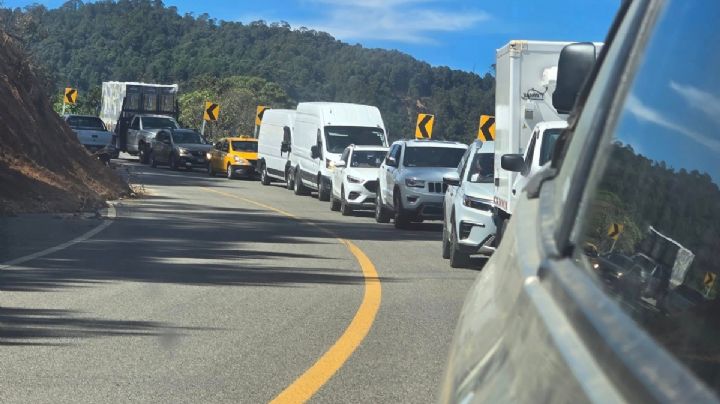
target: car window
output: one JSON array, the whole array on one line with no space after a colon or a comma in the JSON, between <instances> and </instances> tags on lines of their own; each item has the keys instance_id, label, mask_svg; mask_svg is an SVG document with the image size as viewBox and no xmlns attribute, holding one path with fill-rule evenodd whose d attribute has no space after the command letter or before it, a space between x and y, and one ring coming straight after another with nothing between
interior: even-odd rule
<instances>
[{"instance_id":1,"label":"car window","mask_svg":"<svg viewBox=\"0 0 720 404\"><path fill-rule=\"evenodd\" d=\"M226 140L222 142L221 149L222 151L227 152L229 151L229 142Z\"/></svg>"},{"instance_id":2,"label":"car window","mask_svg":"<svg viewBox=\"0 0 720 404\"><path fill-rule=\"evenodd\" d=\"M707 48L697 44L720 41L720 31L713 27L720 14L720 3L706 2L699 4L676 0L667 3L620 107L620 115L611 137L601 145L592 176L598 179L595 188L584 197L574 245L596 245L601 258L610 253L621 255L632 261L637 273L633 276L604 276L602 263L576 249L575 257L609 294L621 302L621 307L665 348L716 392L720 392L720 302L718 298L720 266L720 134L717 130L720 122L720 58L707 54ZM683 30L683 36L676 35L678 28Z\"/></svg>"},{"instance_id":3,"label":"car window","mask_svg":"<svg viewBox=\"0 0 720 404\"><path fill-rule=\"evenodd\" d=\"M139 118L135 117L137 118L134 118L131 124L130 129L134 129L135 130L139 129Z\"/></svg>"},{"instance_id":4,"label":"car window","mask_svg":"<svg viewBox=\"0 0 720 404\"><path fill-rule=\"evenodd\" d=\"M468 180L473 183L494 183L494 153L477 152L473 157L471 164L469 165Z\"/></svg>"},{"instance_id":5,"label":"car window","mask_svg":"<svg viewBox=\"0 0 720 404\"><path fill-rule=\"evenodd\" d=\"M383 130L379 128L367 127L341 126L325 126L325 136L327 140L327 150L331 153L341 153L344 148L351 144L362 145L381 146L385 145L385 135ZM322 139L318 131L318 143L322 143Z\"/></svg>"},{"instance_id":6,"label":"car window","mask_svg":"<svg viewBox=\"0 0 720 404\"><path fill-rule=\"evenodd\" d=\"M348 164L352 167L361 168L375 168L379 167L386 154L383 150L355 150L352 154L350 163Z\"/></svg>"},{"instance_id":7,"label":"car window","mask_svg":"<svg viewBox=\"0 0 720 404\"><path fill-rule=\"evenodd\" d=\"M453 147L427 147L407 147L405 152L403 165L407 167L445 167L449 168L458 166L460 160L466 151L466 149Z\"/></svg>"},{"instance_id":8,"label":"car window","mask_svg":"<svg viewBox=\"0 0 720 404\"><path fill-rule=\"evenodd\" d=\"M401 145L397 144L393 146L390 152L390 156L394 158L395 158L398 163L400 162L400 158L402 149Z\"/></svg>"},{"instance_id":9,"label":"car window","mask_svg":"<svg viewBox=\"0 0 720 404\"><path fill-rule=\"evenodd\" d=\"M535 145L537 140L537 131L534 131L532 135L531 140L528 146L525 157L525 163L527 168L529 169L532 165L533 157L535 149Z\"/></svg>"},{"instance_id":10,"label":"car window","mask_svg":"<svg viewBox=\"0 0 720 404\"><path fill-rule=\"evenodd\" d=\"M83 116L70 116L67 118L67 122L70 127L74 129L83 129L98 130L102 131L106 130L104 125L101 119L97 117Z\"/></svg>"},{"instance_id":11,"label":"car window","mask_svg":"<svg viewBox=\"0 0 720 404\"><path fill-rule=\"evenodd\" d=\"M166 117L143 117L143 129L178 129L179 127L177 123L174 119Z\"/></svg>"},{"instance_id":12,"label":"car window","mask_svg":"<svg viewBox=\"0 0 720 404\"><path fill-rule=\"evenodd\" d=\"M245 152L258 152L258 142L254 141L232 141L232 148L234 151Z\"/></svg>"},{"instance_id":13,"label":"car window","mask_svg":"<svg viewBox=\"0 0 720 404\"><path fill-rule=\"evenodd\" d=\"M461 180L465 178L465 174L467 165L468 157L472 149L473 148L469 148L465 153L461 159L457 169L459 177Z\"/></svg>"},{"instance_id":14,"label":"car window","mask_svg":"<svg viewBox=\"0 0 720 404\"><path fill-rule=\"evenodd\" d=\"M544 131L543 135L543 139L541 143L540 153L539 158L539 165L542 166L544 165L552 159L555 146L557 140L564 129L556 128L552 128Z\"/></svg>"},{"instance_id":15,"label":"car window","mask_svg":"<svg viewBox=\"0 0 720 404\"><path fill-rule=\"evenodd\" d=\"M204 144L204 141L200 134L193 131L173 131L172 136L173 142L179 144Z\"/></svg>"}]
</instances>

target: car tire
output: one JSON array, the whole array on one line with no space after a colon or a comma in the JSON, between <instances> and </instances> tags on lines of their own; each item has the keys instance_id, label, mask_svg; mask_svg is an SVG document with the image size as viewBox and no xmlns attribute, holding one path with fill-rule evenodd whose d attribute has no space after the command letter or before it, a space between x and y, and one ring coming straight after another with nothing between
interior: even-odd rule
<instances>
[{"instance_id":1,"label":"car tire","mask_svg":"<svg viewBox=\"0 0 720 404\"><path fill-rule=\"evenodd\" d=\"M146 144L143 144L139 146L138 150L139 160L141 164L148 164L149 160L148 152L147 148L148 148Z\"/></svg>"},{"instance_id":2,"label":"car tire","mask_svg":"<svg viewBox=\"0 0 720 404\"><path fill-rule=\"evenodd\" d=\"M151 151L150 156L150 164L152 168L157 168L158 164L157 165L157 161L155 158L154 152L153 154Z\"/></svg>"},{"instance_id":3,"label":"car tire","mask_svg":"<svg viewBox=\"0 0 720 404\"><path fill-rule=\"evenodd\" d=\"M341 189L341 194L340 211L343 216L348 216L352 215L353 212L352 207L349 206L345 197L344 189Z\"/></svg>"},{"instance_id":4,"label":"car tire","mask_svg":"<svg viewBox=\"0 0 720 404\"><path fill-rule=\"evenodd\" d=\"M400 229L406 229L410 222L410 218L403 211L402 203L400 194L398 191L394 196L394 224L395 228Z\"/></svg>"},{"instance_id":5,"label":"car tire","mask_svg":"<svg viewBox=\"0 0 720 404\"><path fill-rule=\"evenodd\" d=\"M450 232L450 263L451 267L456 268L463 268L468 266L470 259L470 255L460 250L460 247L455 227L456 229L454 221L449 224L451 225Z\"/></svg>"},{"instance_id":6,"label":"car tire","mask_svg":"<svg viewBox=\"0 0 720 404\"><path fill-rule=\"evenodd\" d=\"M443 220L442 239L442 258L447 259L451 258L450 257L450 242L448 232L447 220Z\"/></svg>"},{"instance_id":7,"label":"car tire","mask_svg":"<svg viewBox=\"0 0 720 404\"><path fill-rule=\"evenodd\" d=\"M341 206L341 201L334 197L331 197L330 210L333 211L339 211Z\"/></svg>"},{"instance_id":8,"label":"car tire","mask_svg":"<svg viewBox=\"0 0 720 404\"><path fill-rule=\"evenodd\" d=\"M375 210L375 219L377 223L388 223L391 218L387 210L383 205L380 190L378 190L377 194Z\"/></svg>"},{"instance_id":9,"label":"car tire","mask_svg":"<svg viewBox=\"0 0 720 404\"><path fill-rule=\"evenodd\" d=\"M294 183L291 170L287 166L285 173L286 189L290 190L294 190Z\"/></svg>"},{"instance_id":10,"label":"car tire","mask_svg":"<svg viewBox=\"0 0 720 404\"><path fill-rule=\"evenodd\" d=\"M207 168L207 170L208 176L213 177L217 176L214 170L210 161L208 161Z\"/></svg>"},{"instance_id":11,"label":"car tire","mask_svg":"<svg viewBox=\"0 0 720 404\"><path fill-rule=\"evenodd\" d=\"M299 176L299 172L298 169L296 169L293 176L294 190L294 194L300 196L306 195L308 194L308 190L307 189L302 182L302 181Z\"/></svg>"},{"instance_id":12,"label":"car tire","mask_svg":"<svg viewBox=\"0 0 720 404\"><path fill-rule=\"evenodd\" d=\"M266 166L263 162L261 170L260 179L261 184L266 186L271 184L271 181L269 175L268 177L267 168Z\"/></svg>"},{"instance_id":13,"label":"car tire","mask_svg":"<svg viewBox=\"0 0 720 404\"><path fill-rule=\"evenodd\" d=\"M169 160L169 168L172 170L177 170L178 168L175 155L173 154L171 154Z\"/></svg>"},{"instance_id":14,"label":"car tire","mask_svg":"<svg viewBox=\"0 0 720 404\"><path fill-rule=\"evenodd\" d=\"M226 170L226 175L227 179L234 179L235 177L231 164L228 164Z\"/></svg>"},{"instance_id":15,"label":"car tire","mask_svg":"<svg viewBox=\"0 0 720 404\"><path fill-rule=\"evenodd\" d=\"M317 186L318 188L318 200L323 201L329 201L330 199L330 191L326 186L321 176L318 176Z\"/></svg>"}]
</instances>

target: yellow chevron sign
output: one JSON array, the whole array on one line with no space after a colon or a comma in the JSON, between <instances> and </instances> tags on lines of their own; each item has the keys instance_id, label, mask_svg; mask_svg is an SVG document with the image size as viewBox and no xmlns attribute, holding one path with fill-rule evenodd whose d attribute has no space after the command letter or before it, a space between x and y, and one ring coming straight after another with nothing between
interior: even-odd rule
<instances>
[{"instance_id":1,"label":"yellow chevron sign","mask_svg":"<svg viewBox=\"0 0 720 404\"><path fill-rule=\"evenodd\" d=\"M432 135L432 131L434 123L434 115L422 113L418 115L415 134L415 139L430 139Z\"/></svg>"},{"instance_id":2,"label":"yellow chevron sign","mask_svg":"<svg viewBox=\"0 0 720 404\"><path fill-rule=\"evenodd\" d=\"M479 123L479 127L478 134L477 138L482 141L495 141L495 117L487 115L481 115Z\"/></svg>"}]
</instances>

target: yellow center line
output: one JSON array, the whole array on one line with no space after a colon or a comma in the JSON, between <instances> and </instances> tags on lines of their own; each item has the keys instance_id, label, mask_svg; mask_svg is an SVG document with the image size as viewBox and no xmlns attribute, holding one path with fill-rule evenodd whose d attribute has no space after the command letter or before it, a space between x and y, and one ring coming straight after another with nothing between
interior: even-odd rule
<instances>
[{"instance_id":1,"label":"yellow center line","mask_svg":"<svg viewBox=\"0 0 720 404\"><path fill-rule=\"evenodd\" d=\"M295 403L302 403L307 401L339 370L359 346L367 335L371 328L381 303L381 283L374 265L364 252L351 241L338 237L329 230L290 213L265 204L224 192L208 188L204 188L208 191L243 201L252 204L315 227L333 236L351 252L360 266L364 277L364 295L362 301L350 323L343 333L336 341L315 363L270 402L274 404Z\"/></svg>"}]
</instances>

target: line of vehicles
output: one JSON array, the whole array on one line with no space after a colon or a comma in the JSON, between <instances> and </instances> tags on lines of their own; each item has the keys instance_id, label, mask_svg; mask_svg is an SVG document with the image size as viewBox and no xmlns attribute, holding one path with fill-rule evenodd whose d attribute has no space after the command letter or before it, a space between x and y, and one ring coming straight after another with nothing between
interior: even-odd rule
<instances>
[{"instance_id":1,"label":"line of vehicles","mask_svg":"<svg viewBox=\"0 0 720 404\"><path fill-rule=\"evenodd\" d=\"M439 219L443 222L442 255L454 267L467 266L473 254L489 255L494 251L511 216L517 196L534 176L546 169L561 131L567 126L567 114L559 113L552 105L560 53L568 42L512 41L497 51L496 108L497 140L484 142L477 140L470 145L443 140L403 139L391 144L380 111L374 106L328 102L300 102L295 109L266 109L256 138L240 137L224 138L210 145L197 131L181 128L178 122L178 86L128 82L105 82L102 86L102 104L100 117L68 116L65 121L78 132L79 139L91 150L103 143L111 143L116 153L122 151L139 157L141 163L174 168L204 168L211 177L221 173L230 178L259 176L263 186L280 180L298 196L316 192L319 201L329 201L331 209L350 216L355 210L374 210L377 223L394 223L395 228L406 229L414 222ZM88 127L98 130L87 137Z\"/></svg>"}]
</instances>

